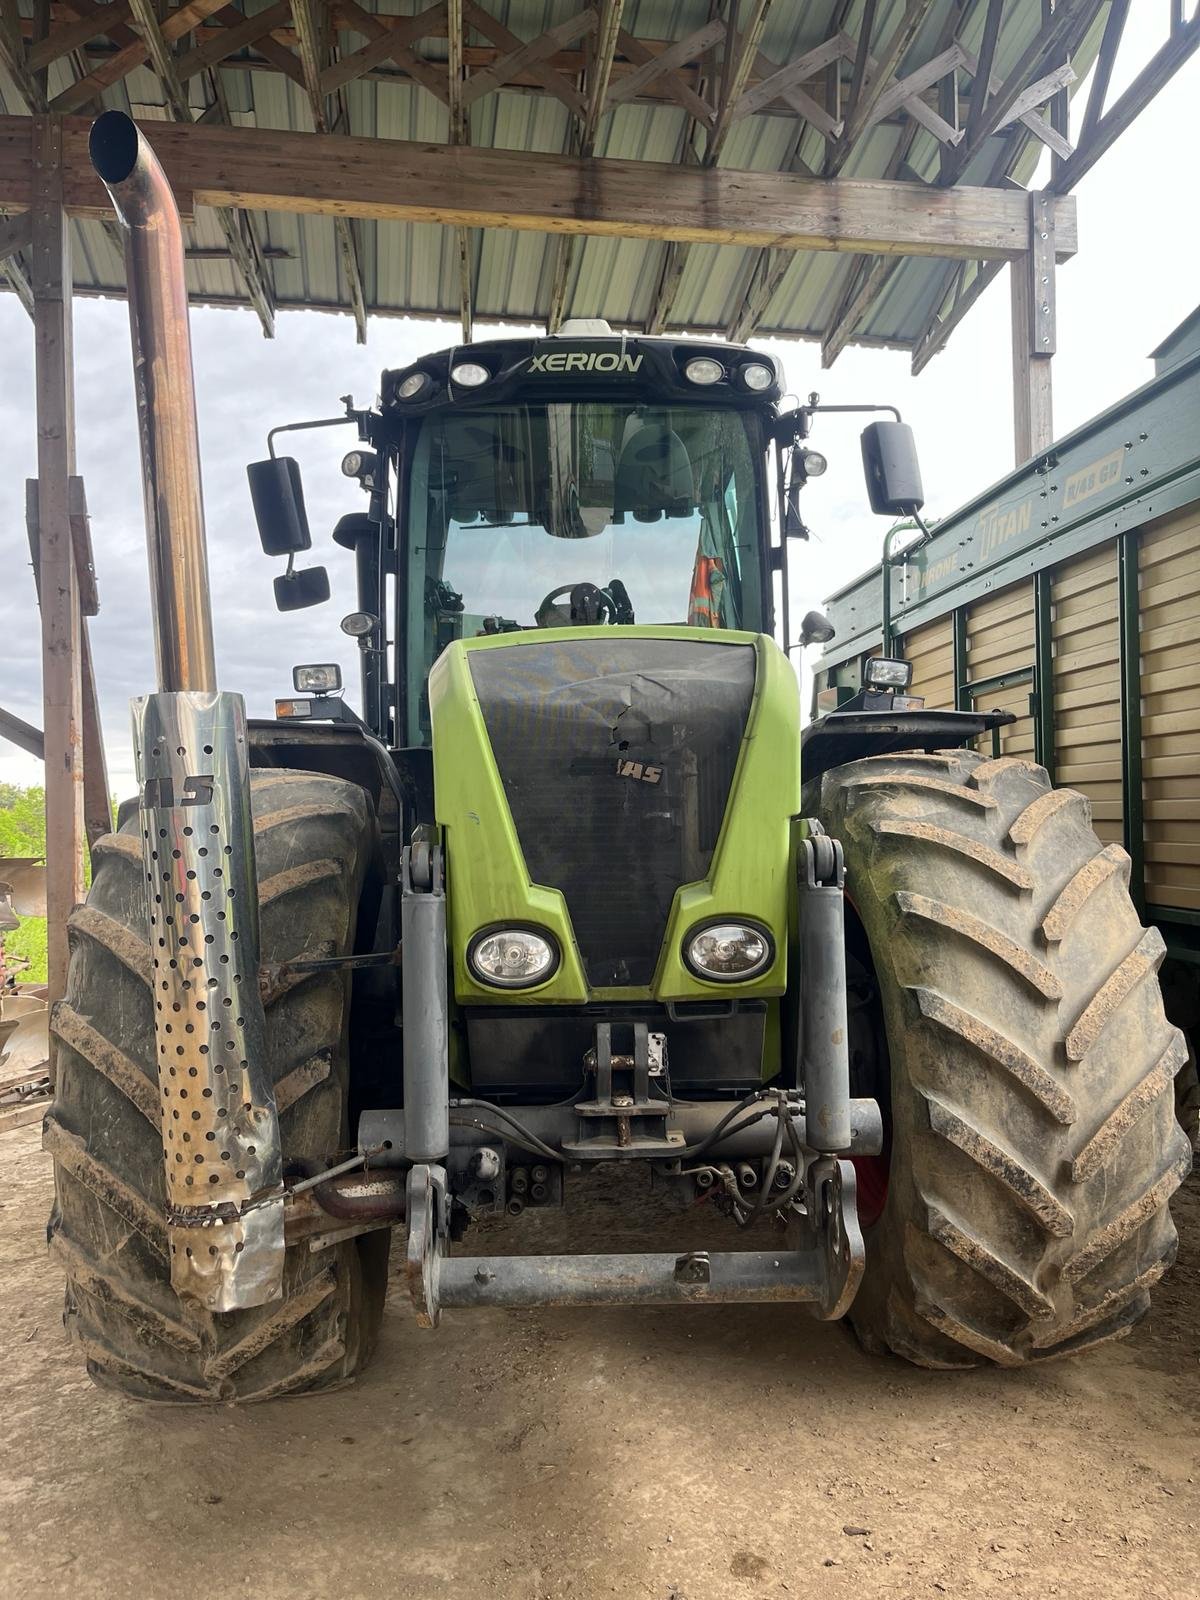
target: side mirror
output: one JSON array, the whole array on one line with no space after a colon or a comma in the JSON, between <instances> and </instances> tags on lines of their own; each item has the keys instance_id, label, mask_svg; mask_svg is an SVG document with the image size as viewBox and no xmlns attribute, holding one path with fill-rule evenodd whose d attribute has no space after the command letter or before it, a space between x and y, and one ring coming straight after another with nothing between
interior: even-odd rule
<instances>
[{"instance_id":1,"label":"side mirror","mask_svg":"<svg viewBox=\"0 0 1200 1600\"><path fill-rule=\"evenodd\" d=\"M799 642L803 647L815 643L827 643L835 637L836 631L825 615L817 610L811 610L803 618L800 629Z\"/></svg>"},{"instance_id":2,"label":"side mirror","mask_svg":"<svg viewBox=\"0 0 1200 1600\"><path fill-rule=\"evenodd\" d=\"M276 606L282 612L304 609L321 603L330 599L331 592L327 570L324 566L288 572L274 579L274 590Z\"/></svg>"},{"instance_id":3,"label":"side mirror","mask_svg":"<svg viewBox=\"0 0 1200 1600\"><path fill-rule=\"evenodd\" d=\"M921 474L912 430L906 423L881 421L869 425L862 433L862 454L867 487L872 510L878 514L911 516L920 510L924 502Z\"/></svg>"},{"instance_id":4,"label":"side mirror","mask_svg":"<svg viewBox=\"0 0 1200 1600\"><path fill-rule=\"evenodd\" d=\"M311 548L311 537L305 507L299 463L293 458L283 457L248 464L247 473L254 513L264 554L271 556L285 556Z\"/></svg>"}]
</instances>

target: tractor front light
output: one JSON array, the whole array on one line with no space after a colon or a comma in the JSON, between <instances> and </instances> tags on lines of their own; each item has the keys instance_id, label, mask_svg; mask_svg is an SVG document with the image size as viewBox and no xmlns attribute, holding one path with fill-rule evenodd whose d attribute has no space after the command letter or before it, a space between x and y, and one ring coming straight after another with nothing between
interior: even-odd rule
<instances>
[{"instance_id":1,"label":"tractor front light","mask_svg":"<svg viewBox=\"0 0 1200 1600\"><path fill-rule=\"evenodd\" d=\"M753 392L763 392L770 388L775 381L775 373L772 367L762 362L752 362L742 365L738 374L740 381L745 388Z\"/></svg>"},{"instance_id":2,"label":"tractor front light","mask_svg":"<svg viewBox=\"0 0 1200 1600\"><path fill-rule=\"evenodd\" d=\"M546 981L557 969L559 951L549 935L524 927L503 927L483 931L475 936L468 949L468 965L478 981L491 987L514 989L531 987Z\"/></svg>"},{"instance_id":3,"label":"tractor front light","mask_svg":"<svg viewBox=\"0 0 1200 1600\"><path fill-rule=\"evenodd\" d=\"M463 387L477 387L487 383L491 375L488 369L481 364L473 362L464 362L451 367L450 376L453 383Z\"/></svg>"},{"instance_id":4,"label":"tractor front light","mask_svg":"<svg viewBox=\"0 0 1200 1600\"><path fill-rule=\"evenodd\" d=\"M688 361L684 369L686 377L693 383L702 386L708 386L719 382L725 377L725 369L721 362L711 358L699 357Z\"/></svg>"},{"instance_id":5,"label":"tractor front light","mask_svg":"<svg viewBox=\"0 0 1200 1600\"><path fill-rule=\"evenodd\" d=\"M748 980L761 974L770 964L773 958L772 942L766 930L754 924L737 921L723 921L709 924L691 933L684 941L684 956L687 965L697 977L714 982L735 982Z\"/></svg>"},{"instance_id":6,"label":"tractor front light","mask_svg":"<svg viewBox=\"0 0 1200 1600\"><path fill-rule=\"evenodd\" d=\"M343 686L340 665L330 663L300 665L293 668L293 688L301 694L327 694L335 692Z\"/></svg>"},{"instance_id":7,"label":"tractor front light","mask_svg":"<svg viewBox=\"0 0 1200 1600\"><path fill-rule=\"evenodd\" d=\"M873 688L906 688L911 681L913 670L912 663L897 659L880 656L869 658L865 664L863 676L863 681L866 686Z\"/></svg>"}]
</instances>

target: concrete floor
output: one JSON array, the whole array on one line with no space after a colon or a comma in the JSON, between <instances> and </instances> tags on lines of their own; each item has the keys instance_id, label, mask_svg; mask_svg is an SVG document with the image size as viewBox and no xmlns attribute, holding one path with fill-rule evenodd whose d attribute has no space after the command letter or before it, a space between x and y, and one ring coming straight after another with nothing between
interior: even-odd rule
<instances>
[{"instance_id":1,"label":"concrete floor","mask_svg":"<svg viewBox=\"0 0 1200 1600\"><path fill-rule=\"evenodd\" d=\"M132 1405L92 1388L60 1330L60 1278L43 1250L52 1179L34 1126L0 1138L0 1351L0 1594L7 1600L256 1596L258 1600L436 1600L440 1596L562 1600L738 1600L744 1596L1006 1596L1013 1600L1200 1595L1200 1186L1194 1178L1177 1202L1181 1263L1159 1290L1152 1318L1124 1342L1031 1372L928 1373L862 1354L848 1332L788 1308L448 1314L436 1336L419 1331L396 1300L374 1366L356 1386L320 1398L201 1413ZM610 1249L634 1243L610 1227Z\"/></svg>"}]
</instances>

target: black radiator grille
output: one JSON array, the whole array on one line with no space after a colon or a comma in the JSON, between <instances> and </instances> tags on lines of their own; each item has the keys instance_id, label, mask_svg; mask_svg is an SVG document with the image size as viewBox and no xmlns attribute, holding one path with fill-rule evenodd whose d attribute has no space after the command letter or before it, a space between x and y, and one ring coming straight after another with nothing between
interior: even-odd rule
<instances>
[{"instance_id":1,"label":"black radiator grille","mask_svg":"<svg viewBox=\"0 0 1200 1600\"><path fill-rule=\"evenodd\" d=\"M564 893L591 988L646 985L653 976L673 896L679 885L705 877L717 841L753 694L756 656L752 646L616 637L538 642L470 653L471 673L520 843L532 879Z\"/></svg>"}]
</instances>

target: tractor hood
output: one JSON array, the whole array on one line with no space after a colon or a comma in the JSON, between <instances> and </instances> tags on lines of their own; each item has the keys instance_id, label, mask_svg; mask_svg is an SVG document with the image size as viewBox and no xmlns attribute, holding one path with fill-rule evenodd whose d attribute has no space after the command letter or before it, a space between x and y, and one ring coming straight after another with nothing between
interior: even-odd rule
<instances>
[{"instance_id":1,"label":"tractor hood","mask_svg":"<svg viewBox=\"0 0 1200 1600\"><path fill-rule=\"evenodd\" d=\"M574 1004L601 999L687 1000L776 995L785 989L792 821L799 807L799 707L795 676L773 641L761 635L682 628L598 627L533 631L453 643L435 665L429 683L437 820L444 830L457 998L466 1003ZM467 948L482 930L519 925L548 932L560 957L556 970L538 987L508 994L480 984L467 967ZM725 918L754 922L770 932L774 953L770 966L755 980L734 986L698 980L683 962L682 943L697 926Z\"/></svg>"}]
</instances>

